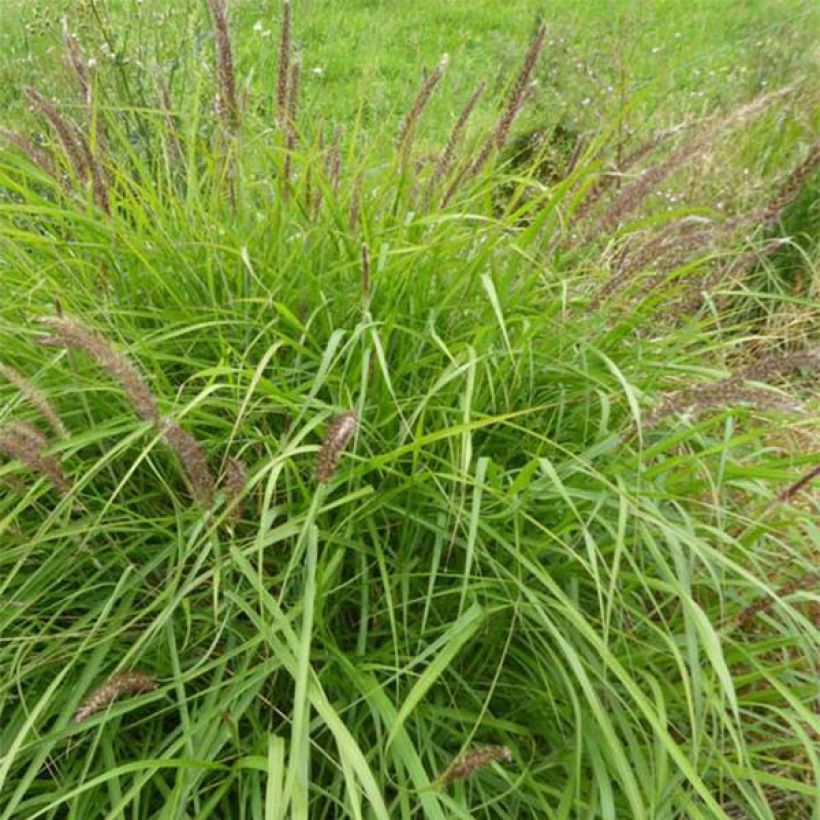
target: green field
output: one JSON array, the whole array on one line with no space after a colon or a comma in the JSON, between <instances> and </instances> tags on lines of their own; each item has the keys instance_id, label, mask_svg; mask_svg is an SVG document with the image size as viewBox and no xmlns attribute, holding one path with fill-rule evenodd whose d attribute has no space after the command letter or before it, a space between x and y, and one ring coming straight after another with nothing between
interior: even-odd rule
<instances>
[{"instance_id":1,"label":"green field","mask_svg":"<svg viewBox=\"0 0 820 820\"><path fill-rule=\"evenodd\" d=\"M541 0L294 0L287 49L281 0L3 1L0 12L0 820L15 818L588 818L820 820L820 572L820 173L820 8L802 0L548 2Z\"/></svg>"}]
</instances>

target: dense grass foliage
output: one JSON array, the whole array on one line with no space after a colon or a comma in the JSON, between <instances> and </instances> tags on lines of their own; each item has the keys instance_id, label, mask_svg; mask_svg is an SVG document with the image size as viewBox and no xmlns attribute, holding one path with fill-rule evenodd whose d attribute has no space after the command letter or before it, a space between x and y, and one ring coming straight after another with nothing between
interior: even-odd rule
<instances>
[{"instance_id":1,"label":"dense grass foliage","mask_svg":"<svg viewBox=\"0 0 820 820\"><path fill-rule=\"evenodd\" d=\"M263 83L246 68L259 42L232 36L233 10L213 0L163 34L182 43L176 70L119 61L90 67L80 39L65 38L67 97L57 102L29 89L30 118L11 122L0 157L0 659L0 818L52 817L817 818L818 597L818 291L816 98L798 70L783 89L746 88L721 106L687 110L640 138L626 125L647 99L638 92L585 126L538 121L549 35L520 46L461 133L446 137L475 87L461 81L456 60L419 80L421 93L392 118L332 116L324 122L311 103L309 56L276 50L278 41L301 38L298 7L289 39L272 20Z\"/></svg>"}]
</instances>

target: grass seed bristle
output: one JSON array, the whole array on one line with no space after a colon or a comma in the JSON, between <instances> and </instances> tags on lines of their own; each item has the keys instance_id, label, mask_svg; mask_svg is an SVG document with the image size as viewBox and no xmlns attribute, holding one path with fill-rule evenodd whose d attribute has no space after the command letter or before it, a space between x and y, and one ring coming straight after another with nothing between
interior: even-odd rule
<instances>
[{"instance_id":1,"label":"grass seed bristle","mask_svg":"<svg viewBox=\"0 0 820 820\"><path fill-rule=\"evenodd\" d=\"M512 752L507 746L499 745L474 748L452 763L435 779L440 785L448 785L455 781L470 777L478 771L494 762L510 763L512 759Z\"/></svg>"},{"instance_id":2,"label":"grass seed bristle","mask_svg":"<svg viewBox=\"0 0 820 820\"><path fill-rule=\"evenodd\" d=\"M437 182L446 177L463 137L468 122L480 99L484 92L486 84L482 81L473 93L457 118L450 132L447 142L438 159L433 173L428 187L433 188Z\"/></svg>"},{"instance_id":3,"label":"grass seed bristle","mask_svg":"<svg viewBox=\"0 0 820 820\"><path fill-rule=\"evenodd\" d=\"M278 123L283 129L286 125L289 94L291 39L291 9L289 0L284 0L282 8L282 17L278 62L277 99L276 115Z\"/></svg>"},{"instance_id":4,"label":"grass seed bristle","mask_svg":"<svg viewBox=\"0 0 820 820\"><path fill-rule=\"evenodd\" d=\"M109 706L120 696L128 694L141 694L148 693L156 689L156 684L151 676L141 670L134 670L114 674L85 700L74 716L75 723L80 723Z\"/></svg>"},{"instance_id":5,"label":"grass seed bristle","mask_svg":"<svg viewBox=\"0 0 820 820\"><path fill-rule=\"evenodd\" d=\"M211 12L216 49L217 63L217 113L226 129L232 133L238 130L239 124L239 108L236 87L233 54L225 0L208 0L208 5Z\"/></svg>"},{"instance_id":6,"label":"grass seed bristle","mask_svg":"<svg viewBox=\"0 0 820 820\"><path fill-rule=\"evenodd\" d=\"M358 425L358 420L355 411L350 410L333 419L328 428L318 455L316 467L316 478L319 483L325 483L329 482L337 470L341 456L353 437Z\"/></svg>"},{"instance_id":7,"label":"grass seed bristle","mask_svg":"<svg viewBox=\"0 0 820 820\"><path fill-rule=\"evenodd\" d=\"M192 435L183 430L175 420L170 418L164 418L160 423L159 428L166 443L177 455L184 468L192 493L197 502L206 509L212 506L216 484L208 465L202 446Z\"/></svg>"},{"instance_id":8,"label":"grass seed bristle","mask_svg":"<svg viewBox=\"0 0 820 820\"><path fill-rule=\"evenodd\" d=\"M448 63L448 59L446 55L427 76L423 82L411 106L402 123L396 142L396 147L401 153L410 148L415 127L430 99L436 87L443 77Z\"/></svg>"},{"instance_id":9,"label":"grass seed bristle","mask_svg":"<svg viewBox=\"0 0 820 820\"><path fill-rule=\"evenodd\" d=\"M247 467L242 461L233 457L228 457L225 464L223 481L226 503L229 508L228 520L234 524L241 517L242 511L241 497L247 483Z\"/></svg>"},{"instance_id":10,"label":"grass seed bristle","mask_svg":"<svg viewBox=\"0 0 820 820\"><path fill-rule=\"evenodd\" d=\"M125 355L116 351L102 335L74 320L57 317L44 317L39 321L50 329L52 335L38 339L38 344L64 347L68 349L81 350L90 356L119 383L139 417L156 425L161 417L155 397L143 380L137 369Z\"/></svg>"},{"instance_id":11,"label":"grass seed bristle","mask_svg":"<svg viewBox=\"0 0 820 820\"><path fill-rule=\"evenodd\" d=\"M88 148L82 144L82 136L76 126L71 124L60 115L51 103L46 100L40 93L31 87L27 87L24 92L32 107L46 119L55 131L72 168L77 177L84 182L90 178L90 168L88 158Z\"/></svg>"},{"instance_id":12,"label":"grass seed bristle","mask_svg":"<svg viewBox=\"0 0 820 820\"><path fill-rule=\"evenodd\" d=\"M43 393L26 378L15 369L3 363L0 363L0 373L12 384L16 387L32 406L36 408L52 429L60 438L67 438L68 432L64 424Z\"/></svg>"},{"instance_id":13,"label":"grass seed bristle","mask_svg":"<svg viewBox=\"0 0 820 820\"><path fill-rule=\"evenodd\" d=\"M66 495L70 490L70 485L63 473L58 458L44 454L49 445L48 438L27 422L11 422L0 429L0 450L10 457L18 460L35 473L49 481L61 494Z\"/></svg>"}]
</instances>

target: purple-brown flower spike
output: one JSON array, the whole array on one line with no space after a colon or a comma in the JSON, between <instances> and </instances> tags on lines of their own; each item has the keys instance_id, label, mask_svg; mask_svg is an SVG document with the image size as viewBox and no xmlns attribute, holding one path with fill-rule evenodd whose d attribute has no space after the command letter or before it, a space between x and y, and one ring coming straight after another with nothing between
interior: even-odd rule
<instances>
[{"instance_id":1,"label":"purple-brown flower spike","mask_svg":"<svg viewBox=\"0 0 820 820\"><path fill-rule=\"evenodd\" d=\"M154 680L147 673L137 670L115 673L88 697L77 712L74 719L76 723L80 723L105 708L121 695L126 694L140 694L153 691L156 687Z\"/></svg>"},{"instance_id":2,"label":"purple-brown flower spike","mask_svg":"<svg viewBox=\"0 0 820 820\"><path fill-rule=\"evenodd\" d=\"M351 410L336 417L329 426L319 453L316 468L316 478L319 483L326 483L330 481L337 469L342 454L351 440L358 426L358 420L355 412Z\"/></svg>"}]
</instances>

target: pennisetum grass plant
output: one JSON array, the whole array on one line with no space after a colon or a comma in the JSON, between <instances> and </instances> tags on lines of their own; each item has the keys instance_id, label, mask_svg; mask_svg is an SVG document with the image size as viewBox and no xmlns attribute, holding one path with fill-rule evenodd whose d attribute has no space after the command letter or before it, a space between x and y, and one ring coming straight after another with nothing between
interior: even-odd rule
<instances>
[{"instance_id":1,"label":"pennisetum grass plant","mask_svg":"<svg viewBox=\"0 0 820 820\"><path fill-rule=\"evenodd\" d=\"M560 106L568 69L560 34L539 25L519 67L494 69L495 34L477 76L469 76L469 54L430 72L403 117L383 114L418 73L412 65L361 102L325 99L341 71L314 72L319 4L274 3L259 32L240 5L210 0L201 6L178 4L148 45L107 27L126 6L88 17L67 49L72 102L30 91L35 134L9 110L0 162L0 338L4 363L0 402L0 817L224 817L523 818L810 817L816 797L816 572L817 540L817 245L810 232L816 149L805 86L755 98L749 70L742 88L721 73L720 108L678 110L650 83L636 103L647 127L631 136L618 111L592 116ZM523 107L545 140L530 158L518 158ZM90 70L83 61L98 33L122 49ZM359 23L354 8L332 17L341 39ZM181 476L166 468L148 429L173 451ZM147 711L142 697L158 680L166 695ZM418 48L429 66L440 50L422 37ZM29 322L62 305L37 334ZM106 187L109 214L94 187L97 170ZM52 487L78 503L53 503ZM113 340L133 340L133 356Z\"/></svg>"}]
</instances>

